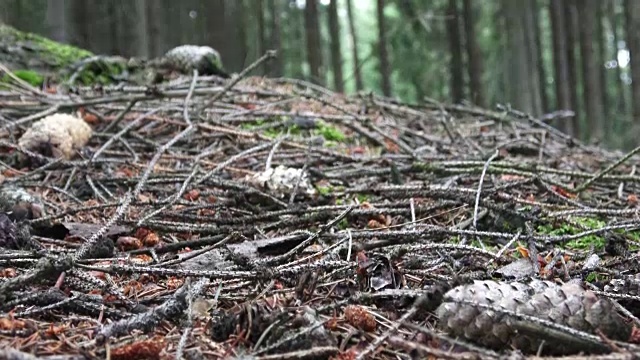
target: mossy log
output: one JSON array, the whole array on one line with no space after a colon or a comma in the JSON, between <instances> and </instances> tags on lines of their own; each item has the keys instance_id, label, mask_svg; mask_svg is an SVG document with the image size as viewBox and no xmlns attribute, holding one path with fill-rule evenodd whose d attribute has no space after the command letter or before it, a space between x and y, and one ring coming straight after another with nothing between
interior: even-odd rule
<instances>
[{"instance_id":1,"label":"mossy log","mask_svg":"<svg viewBox=\"0 0 640 360\"><path fill-rule=\"evenodd\" d=\"M0 24L0 62L14 72L23 73L27 71L38 73L42 76L53 76L59 73L63 69L81 60L94 56L91 52L70 45L62 44L35 34L23 32L4 24Z\"/></svg>"}]
</instances>

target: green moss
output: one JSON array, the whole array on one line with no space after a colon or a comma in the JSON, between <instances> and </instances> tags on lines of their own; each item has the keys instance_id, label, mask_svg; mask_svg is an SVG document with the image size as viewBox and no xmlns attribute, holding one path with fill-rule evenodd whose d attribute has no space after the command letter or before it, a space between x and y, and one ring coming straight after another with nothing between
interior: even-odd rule
<instances>
[{"instance_id":1,"label":"green moss","mask_svg":"<svg viewBox=\"0 0 640 360\"><path fill-rule=\"evenodd\" d=\"M21 32L9 26L0 25L0 36L7 39L12 39L17 42L19 41L31 43L32 47L46 55L46 59L52 65L56 67L65 67L85 58L93 56L91 52L69 45L59 43L33 33Z\"/></svg>"},{"instance_id":2,"label":"green moss","mask_svg":"<svg viewBox=\"0 0 640 360\"><path fill-rule=\"evenodd\" d=\"M318 193L319 193L324 196L330 195L333 191L333 187L330 185L326 185L328 186L318 186L317 189Z\"/></svg>"},{"instance_id":3,"label":"green moss","mask_svg":"<svg viewBox=\"0 0 640 360\"><path fill-rule=\"evenodd\" d=\"M589 235L578 239L570 241L565 244L566 248L579 249L588 249L592 247L599 251L603 249L606 241L601 235ZM559 226L547 225L542 225L538 226L537 231L544 234L559 236L568 235L574 235L586 231L569 223L565 223ZM601 228L607 225L604 221L594 218L573 218L573 223L578 224L588 230Z\"/></svg>"},{"instance_id":4,"label":"green moss","mask_svg":"<svg viewBox=\"0 0 640 360\"><path fill-rule=\"evenodd\" d=\"M585 280L588 282L592 283L598 280L598 274L595 272L590 272L587 276Z\"/></svg>"},{"instance_id":5,"label":"green moss","mask_svg":"<svg viewBox=\"0 0 640 360\"><path fill-rule=\"evenodd\" d=\"M364 203L364 202L368 201L368 196L365 194L356 194L356 197L360 203Z\"/></svg>"},{"instance_id":6,"label":"green moss","mask_svg":"<svg viewBox=\"0 0 640 360\"><path fill-rule=\"evenodd\" d=\"M41 86L44 81L44 76L35 71L27 70L16 70L12 73L22 80L28 83L33 86ZM0 80L0 82L11 82L9 75L5 74Z\"/></svg>"},{"instance_id":7,"label":"green moss","mask_svg":"<svg viewBox=\"0 0 640 360\"><path fill-rule=\"evenodd\" d=\"M349 221L345 218L343 218L338 224L338 228L341 230L346 230L349 226Z\"/></svg>"},{"instance_id":8,"label":"green moss","mask_svg":"<svg viewBox=\"0 0 640 360\"><path fill-rule=\"evenodd\" d=\"M340 142L346 141L346 135L336 127L326 123L322 121L317 121L317 128L312 132L316 135L323 136L325 140Z\"/></svg>"}]
</instances>

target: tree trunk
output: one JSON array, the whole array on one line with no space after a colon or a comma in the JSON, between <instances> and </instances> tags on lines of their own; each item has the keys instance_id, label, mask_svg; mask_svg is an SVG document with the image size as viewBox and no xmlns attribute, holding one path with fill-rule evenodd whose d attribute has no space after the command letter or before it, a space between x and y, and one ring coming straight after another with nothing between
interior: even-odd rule
<instances>
[{"instance_id":1,"label":"tree trunk","mask_svg":"<svg viewBox=\"0 0 640 360\"><path fill-rule=\"evenodd\" d=\"M120 54L121 50L118 46L118 42L117 29L118 25L117 6L113 1L95 1L86 9L87 13L87 19L90 23L87 36L87 48L95 53L105 55Z\"/></svg>"},{"instance_id":2,"label":"tree trunk","mask_svg":"<svg viewBox=\"0 0 640 360\"><path fill-rule=\"evenodd\" d=\"M356 86L356 90L359 91L363 89L363 83L361 71L360 66L359 55L357 47L358 42L352 6L352 0L346 0L349 30L350 40L351 38L352 58L353 62L354 74Z\"/></svg>"},{"instance_id":3,"label":"tree trunk","mask_svg":"<svg viewBox=\"0 0 640 360\"><path fill-rule=\"evenodd\" d=\"M255 14L257 21L257 47L258 57L264 55L266 51L266 27L264 13L264 4L263 0L255 0L254 7ZM263 62L260 68L260 74L266 75L268 71L266 62Z\"/></svg>"},{"instance_id":4,"label":"tree trunk","mask_svg":"<svg viewBox=\"0 0 640 360\"><path fill-rule=\"evenodd\" d=\"M541 37L541 28L539 10L535 0L529 0L529 9L528 13L531 22L530 31L532 32L533 38L531 50L531 59L535 62L531 69L536 69L537 78L534 80L538 87L537 97L539 98L540 112L549 112L550 108L546 84L546 70L544 66L543 53Z\"/></svg>"},{"instance_id":5,"label":"tree trunk","mask_svg":"<svg viewBox=\"0 0 640 360\"><path fill-rule=\"evenodd\" d=\"M482 85L483 64L481 51L478 45L476 38L475 23L476 13L473 7L471 0L463 0L463 14L466 39L466 48L468 60L469 89L472 102L479 106L485 106L484 93Z\"/></svg>"},{"instance_id":6,"label":"tree trunk","mask_svg":"<svg viewBox=\"0 0 640 360\"><path fill-rule=\"evenodd\" d=\"M616 111L620 114L624 114L628 113L627 102L627 94L626 87L622 79L622 70L617 61L618 59L618 46L620 39L620 31L624 31L625 25L624 26L625 21L624 17L618 17L615 10L615 4L613 1L609 1L607 11L613 37L613 57L615 61L615 88L618 90L612 94L612 98L617 100Z\"/></svg>"},{"instance_id":7,"label":"tree trunk","mask_svg":"<svg viewBox=\"0 0 640 360\"><path fill-rule=\"evenodd\" d=\"M600 79L596 50L593 45L594 44L596 20L596 12L597 0L585 0L578 7L580 18L579 26L580 36L580 49L582 62L583 84L583 96L587 121L590 131L590 135L592 139L602 140L604 115L602 104L602 86Z\"/></svg>"},{"instance_id":8,"label":"tree trunk","mask_svg":"<svg viewBox=\"0 0 640 360\"><path fill-rule=\"evenodd\" d=\"M67 35L65 27L65 0L47 0L46 21L48 36L50 39L60 42L67 42Z\"/></svg>"},{"instance_id":9,"label":"tree trunk","mask_svg":"<svg viewBox=\"0 0 640 360\"><path fill-rule=\"evenodd\" d=\"M247 60L249 52L248 46L247 21L246 11L247 7L245 0L236 0L232 1L228 1L226 4L229 9L229 18L231 23L236 25L227 30L233 40L232 46L228 49L227 48L228 53L224 54L224 62L226 70L233 72L240 72L247 64Z\"/></svg>"},{"instance_id":10,"label":"tree trunk","mask_svg":"<svg viewBox=\"0 0 640 360\"><path fill-rule=\"evenodd\" d=\"M554 68L554 79L556 94L556 109L561 110L572 110L569 85L570 86L568 62L567 59L567 39L565 31L565 18L564 5L562 0L553 0L549 2L549 10L552 29L552 37ZM569 135L576 136L576 129L573 127L574 123L566 119L557 121L554 125Z\"/></svg>"},{"instance_id":11,"label":"tree trunk","mask_svg":"<svg viewBox=\"0 0 640 360\"><path fill-rule=\"evenodd\" d=\"M183 5L179 2L174 0L162 0L163 6L166 10L164 13L165 17L164 21L165 25L169 30L165 39L166 44L166 48L169 49L179 45L181 45L183 32L182 27L183 26L181 16L180 16Z\"/></svg>"},{"instance_id":12,"label":"tree trunk","mask_svg":"<svg viewBox=\"0 0 640 360\"><path fill-rule=\"evenodd\" d=\"M532 100L532 88L530 82L531 78L530 73L532 72L529 62L526 38L525 34L526 30L523 25L524 9L519 3L509 0L503 0L505 23L507 36L508 68L509 73L508 90L512 104L515 108L528 113L533 113L535 109Z\"/></svg>"},{"instance_id":13,"label":"tree trunk","mask_svg":"<svg viewBox=\"0 0 640 360\"><path fill-rule=\"evenodd\" d=\"M146 1L146 7L145 11L147 20L146 24L148 37L148 44L147 49L148 57L155 57L159 56L168 50L164 48L163 37L164 39L163 29L164 27L161 21L163 15L163 11L166 11L158 1Z\"/></svg>"},{"instance_id":14,"label":"tree trunk","mask_svg":"<svg viewBox=\"0 0 640 360\"><path fill-rule=\"evenodd\" d=\"M68 6L67 8L69 16L65 17L68 19L67 26L67 33L70 35L68 40L72 44L81 48L88 49L92 48L89 40L90 36L89 21L91 21L90 12L88 9L89 4L84 0L69 0Z\"/></svg>"},{"instance_id":15,"label":"tree trunk","mask_svg":"<svg viewBox=\"0 0 640 360\"><path fill-rule=\"evenodd\" d=\"M233 33L234 28L229 25L229 21L227 20L226 3L224 0L209 0L204 7L206 10L205 33L207 42L202 45L207 45L212 47L218 51L222 59L223 63L227 64L230 61L226 61L227 54L234 54L234 47L237 46L234 40Z\"/></svg>"},{"instance_id":16,"label":"tree trunk","mask_svg":"<svg viewBox=\"0 0 640 360\"><path fill-rule=\"evenodd\" d=\"M611 134L612 126L612 121L605 121L605 119L610 119L609 114L609 96L607 76L607 69L605 66L605 62L607 58L607 34L604 27L605 15L604 17L606 2L602 1L598 1L595 5L596 34L596 39L598 47L598 52L596 58L598 69L598 75L600 79L601 92L603 113L602 123L604 132L607 137Z\"/></svg>"},{"instance_id":17,"label":"tree trunk","mask_svg":"<svg viewBox=\"0 0 640 360\"><path fill-rule=\"evenodd\" d=\"M450 91L453 103L458 103L462 101L464 97L464 91L462 47L459 23L459 17L457 5L457 0L449 0L447 12L447 30L450 53L450 70L451 76Z\"/></svg>"},{"instance_id":18,"label":"tree trunk","mask_svg":"<svg viewBox=\"0 0 640 360\"><path fill-rule=\"evenodd\" d=\"M281 12L280 1L276 0L269 0L269 10L271 18L271 30L270 37L271 49L277 51L277 58L273 59L270 66L270 75L273 77L279 77L283 75L283 59L281 37L281 24L280 20Z\"/></svg>"},{"instance_id":19,"label":"tree trunk","mask_svg":"<svg viewBox=\"0 0 640 360\"><path fill-rule=\"evenodd\" d=\"M306 0L305 11L306 43L307 41L307 59L310 69L311 81L317 84L324 84L324 79L322 68L321 37L319 23L319 16L317 4L317 0Z\"/></svg>"},{"instance_id":20,"label":"tree trunk","mask_svg":"<svg viewBox=\"0 0 640 360\"><path fill-rule=\"evenodd\" d=\"M377 0L377 9L378 31L378 39L379 61L381 80L382 91L385 96L391 96L392 91L391 86L391 71L387 46L386 22L384 14L385 0Z\"/></svg>"},{"instance_id":21,"label":"tree trunk","mask_svg":"<svg viewBox=\"0 0 640 360\"><path fill-rule=\"evenodd\" d=\"M634 122L640 122L640 4L635 0L627 0L625 12L627 33L627 42L630 53L630 59L632 86L631 85L632 95L632 110Z\"/></svg>"},{"instance_id":22,"label":"tree trunk","mask_svg":"<svg viewBox=\"0 0 640 360\"><path fill-rule=\"evenodd\" d=\"M579 63L575 51L575 47L578 42L577 24L578 20L577 11L575 0L564 0L565 20L565 29L567 37L566 45L567 53L567 61L569 72L569 84L571 104L571 108L575 114L572 119L573 127L576 135L581 135L582 131L582 127L580 125L580 115L582 111L578 96L578 69Z\"/></svg>"},{"instance_id":23,"label":"tree trunk","mask_svg":"<svg viewBox=\"0 0 640 360\"><path fill-rule=\"evenodd\" d=\"M333 76L334 89L339 92L344 92L341 49L340 32L340 28L337 7L337 0L330 0L328 11L329 29L331 41L331 56Z\"/></svg>"},{"instance_id":24,"label":"tree trunk","mask_svg":"<svg viewBox=\"0 0 640 360\"><path fill-rule=\"evenodd\" d=\"M296 2L295 0L290 0L291 4L289 5L291 20L287 26L288 30L286 33L291 34L291 41L282 43L286 44L288 52L287 57L291 76L294 78L301 79L305 78L304 65L306 61L306 53L305 46L306 42L305 37L305 17L304 12L299 10L297 6L295 6Z\"/></svg>"},{"instance_id":25,"label":"tree trunk","mask_svg":"<svg viewBox=\"0 0 640 360\"><path fill-rule=\"evenodd\" d=\"M146 56L148 46L146 32L146 16L145 5L143 0L116 0L114 8L117 15L116 22L117 46L119 50L119 54L127 57L136 56Z\"/></svg>"}]
</instances>

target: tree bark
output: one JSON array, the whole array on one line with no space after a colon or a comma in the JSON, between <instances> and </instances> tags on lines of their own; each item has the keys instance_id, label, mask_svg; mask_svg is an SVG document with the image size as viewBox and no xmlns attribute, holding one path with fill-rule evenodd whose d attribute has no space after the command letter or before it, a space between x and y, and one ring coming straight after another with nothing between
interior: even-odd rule
<instances>
[{"instance_id":1,"label":"tree bark","mask_svg":"<svg viewBox=\"0 0 640 360\"><path fill-rule=\"evenodd\" d=\"M571 108L575 114L572 120L573 127L576 135L581 136L582 130L580 124L580 118L582 111L578 96L578 70L579 62L576 56L575 47L578 42L577 21L578 23L577 10L575 0L563 0L565 13L565 27L567 38L567 61L569 72L569 84L571 104Z\"/></svg>"},{"instance_id":2,"label":"tree bark","mask_svg":"<svg viewBox=\"0 0 640 360\"><path fill-rule=\"evenodd\" d=\"M378 39L379 61L381 80L382 91L385 96L391 96L392 91L391 84L391 71L387 46L387 36L386 23L384 14L385 2L384 0L377 0L377 9L378 31Z\"/></svg>"},{"instance_id":3,"label":"tree bark","mask_svg":"<svg viewBox=\"0 0 640 360\"><path fill-rule=\"evenodd\" d=\"M70 35L69 38L70 43L81 48L87 49L91 49L89 23L91 14L88 8L89 4L83 0L70 0L67 8L69 16L67 16L68 21L67 24L67 33Z\"/></svg>"},{"instance_id":4,"label":"tree bark","mask_svg":"<svg viewBox=\"0 0 640 360\"><path fill-rule=\"evenodd\" d=\"M86 40L87 43L86 48L98 54L107 55L120 54L121 50L118 45L118 35L117 31L118 23L117 5L112 1L95 1L90 3L87 9L86 20L90 23Z\"/></svg>"},{"instance_id":5,"label":"tree bark","mask_svg":"<svg viewBox=\"0 0 640 360\"><path fill-rule=\"evenodd\" d=\"M483 64L481 51L478 45L476 38L475 23L476 13L473 7L471 0L463 0L463 14L466 39L466 47L468 62L469 89L472 102L479 106L485 106L484 92L482 85Z\"/></svg>"},{"instance_id":6,"label":"tree bark","mask_svg":"<svg viewBox=\"0 0 640 360\"><path fill-rule=\"evenodd\" d=\"M305 18L304 11L300 11L295 5L289 9L291 20L287 26L288 31L291 35L291 41L286 43L288 52L287 57L291 77L301 79L305 77L304 65L306 61L306 50L305 46L306 42L305 37L306 33L305 28Z\"/></svg>"},{"instance_id":7,"label":"tree bark","mask_svg":"<svg viewBox=\"0 0 640 360\"><path fill-rule=\"evenodd\" d=\"M605 62L607 58L607 42L606 38L607 34L604 27L605 15L604 17L606 2L600 1L595 4L596 10L595 8L596 13L595 17L596 23L596 37L598 48L596 60L599 71L597 72L600 79L602 101L603 115L603 130L608 138L611 128L611 122L605 122L605 119L609 118L609 101L608 96L609 96L607 76L607 69L605 66Z\"/></svg>"},{"instance_id":8,"label":"tree bark","mask_svg":"<svg viewBox=\"0 0 640 360\"><path fill-rule=\"evenodd\" d=\"M147 21L146 23L148 38L147 52L149 57L155 57L159 56L168 50L164 48L163 40L164 36L162 32L163 27L161 21L164 9L158 1L146 1L146 9L145 9Z\"/></svg>"},{"instance_id":9,"label":"tree bark","mask_svg":"<svg viewBox=\"0 0 640 360\"><path fill-rule=\"evenodd\" d=\"M67 42L67 35L65 27L65 0L48 0L47 3L46 16L46 20L47 30L49 37L55 41L62 42Z\"/></svg>"},{"instance_id":10,"label":"tree bark","mask_svg":"<svg viewBox=\"0 0 640 360\"><path fill-rule=\"evenodd\" d=\"M511 102L515 108L528 113L533 113L535 109L532 100L532 88L530 82L531 77L529 72L532 72L529 62L526 38L526 30L523 24L523 7L517 2L509 0L503 0L505 21L507 36L508 68L509 76L507 84Z\"/></svg>"},{"instance_id":11,"label":"tree bark","mask_svg":"<svg viewBox=\"0 0 640 360\"><path fill-rule=\"evenodd\" d=\"M328 11L329 28L331 41L331 55L334 89L338 92L344 92L341 49L340 28L337 7L337 0L330 0Z\"/></svg>"},{"instance_id":12,"label":"tree bark","mask_svg":"<svg viewBox=\"0 0 640 360\"><path fill-rule=\"evenodd\" d=\"M233 43L225 57L226 60L224 61L226 70L233 72L240 72L247 64L247 59L249 55L249 51L247 29L247 19L246 12L247 6L245 0L228 1L227 4L230 10L229 18L235 26L227 30L232 33Z\"/></svg>"},{"instance_id":13,"label":"tree bark","mask_svg":"<svg viewBox=\"0 0 640 360\"><path fill-rule=\"evenodd\" d=\"M147 56L148 41L146 29L146 21L145 0L121 0L116 2L116 10L119 13L117 25L118 43L119 53L125 56Z\"/></svg>"},{"instance_id":14,"label":"tree bark","mask_svg":"<svg viewBox=\"0 0 640 360\"><path fill-rule=\"evenodd\" d=\"M359 54L357 47L358 42L352 6L352 0L346 0L348 18L349 32L351 43L354 74L356 86L356 90L359 91L363 89L363 83L361 71L360 67Z\"/></svg>"},{"instance_id":15,"label":"tree bark","mask_svg":"<svg viewBox=\"0 0 640 360\"><path fill-rule=\"evenodd\" d=\"M202 45L207 45L212 47L218 51L224 64L230 63L226 59L228 54L233 54L235 45L237 47L233 34L233 28L227 19L227 3L223 0L209 0L204 7L207 11L205 24L206 32L205 31L207 41Z\"/></svg>"},{"instance_id":16,"label":"tree bark","mask_svg":"<svg viewBox=\"0 0 640 360\"><path fill-rule=\"evenodd\" d=\"M270 67L270 74L274 77L279 77L283 75L283 60L281 36L281 20L280 22L281 11L280 2L276 0L269 0L269 10L271 19L270 46L272 50L276 50L277 54L276 58L272 60Z\"/></svg>"},{"instance_id":17,"label":"tree bark","mask_svg":"<svg viewBox=\"0 0 640 360\"><path fill-rule=\"evenodd\" d=\"M625 9L627 41L628 47L630 54L631 78L632 82L631 86L632 94L632 110L634 122L640 122L640 3L634 0L627 0Z\"/></svg>"},{"instance_id":18,"label":"tree bark","mask_svg":"<svg viewBox=\"0 0 640 360\"><path fill-rule=\"evenodd\" d=\"M458 103L462 101L464 97L464 91L462 47L459 22L459 17L457 5L457 0L449 0L447 12L447 30L450 53L450 71L451 75L450 90L453 103Z\"/></svg>"},{"instance_id":19,"label":"tree bark","mask_svg":"<svg viewBox=\"0 0 640 360\"><path fill-rule=\"evenodd\" d=\"M306 0L305 11L306 43L307 41L307 59L310 69L311 81L317 84L321 84L325 83L322 68L321 34L320 33L318 8L317 5L317 0Z\"/></svg>"},{"instance_id":20,"label":"tree bark","mask_svg":"<svg viewBox=\"0 0 640 360\"><path fill-rule=\"evenodd\" d=\"M556 97L556 109L563 110L572 110L571 102L569 72L567 56L567 39L565 29L565 18L564 5L562 0L549 1L549 10L552 29L552 38L554 69L554 78ZM576 129L573 127L574 123L566 119L564 120L558 120L554 125L569 135L576 136Z\"/></svg>"},{"instance_id":21,"label":"tree bark","mask_svg":"<svg viewBox=\"0 0 640 360\"><path fill-rule=\"evenodd\" d=\"M615 61L615 88L618 90L612 94L612 98L617 100L617 104L616 108L618 113L623 114L628 113L627 102L627 88L622 80L622 70L618 63L618 46L620 39L620 31L624 31L625 25L625 20L623 16L618 17L615 10L615 4L613 1L609 1L607 5L608 18L611 25L611 30L613 37L613 57Z\"/></svg>"},{"instance_id":22,"label":"tree bark","mask_svg":"<svg viewBox=\"0 0 640 360\"><path fill-rule=\"evenodd\" d=\"M257 21L257 47L258 57L264 55L266 51L266 28L264 12L264 4L263 0L254 0L255 2L253 7ZM262 62L264 63L260 67L260 72L262 75L266 75L268 71L266 62Z\"/></svg>"},{"instance_id":23,"label":"tree bark","mask_svg":"<svg viewBox=\"0 0 640 360\"><path fill-rule=\"evenodd\" d=\"M602 86L600 79L596 49L593 45L595 36L596 12L597 0L585 0L578 7L580 18L579 26L580 36L580 49L582 62L583 84L583 96L587 121L589 127L591 139L602 140L604 127L603 126L604 116L602 104Z\"/></svg>"},{"instance_id":24,"label":"tree bark","mask_svg":"<svg viewBox=\"0 0 640 360\"><path fill-rule=\"evenodd\" d=\"M538 7L535 0L529 0L529 9L528 14L530 17L531 24L530 29L533 38L531 50L531 59L536 63L531 67L536 69L537 78L534 79L538 89L536 97L538 98L540 109L539 108L540 113L545 112L549 112L550 108L546 84L546 70L544 66L543 53L541 37L541 27Z\"/></svg>"}]
</instances>

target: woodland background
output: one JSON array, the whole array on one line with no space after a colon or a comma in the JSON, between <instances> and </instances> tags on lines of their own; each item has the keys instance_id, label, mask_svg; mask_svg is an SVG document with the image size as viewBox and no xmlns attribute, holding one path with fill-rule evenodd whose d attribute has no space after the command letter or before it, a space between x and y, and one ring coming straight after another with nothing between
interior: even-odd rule
<instances>
[{"instance_id":1,"label":"woodland background","mask_svg":"<svg viewBox=\"0 0 640 360\"><path fill-rule=\"evenodd\" d=\"M411 102L429 101L464 102L486 107L502 104L541 117L562 110L572 110L576 116L545 116L558 128L579 138L610 147L626 149L637 146L640 135L640 54L640 26L640 0L268 0L0 0L0 20L21 30L37 33L102 54L116 54L127 56L156 57L180 43L210 45L220 52L227 71L238 72L268 49L278 50L279 58L261 68L257 75L282 76L306 79L340 92L372 91Z\"/></svg>"}]
</instances>

